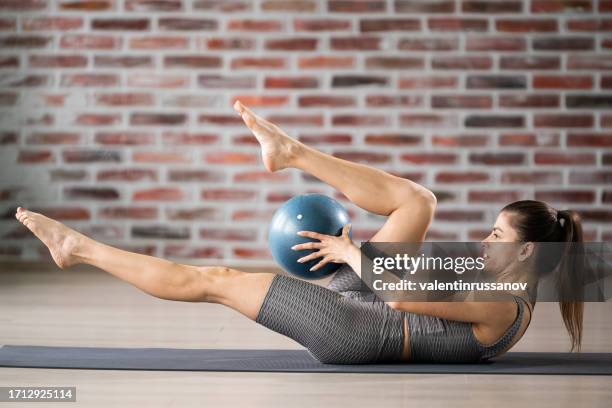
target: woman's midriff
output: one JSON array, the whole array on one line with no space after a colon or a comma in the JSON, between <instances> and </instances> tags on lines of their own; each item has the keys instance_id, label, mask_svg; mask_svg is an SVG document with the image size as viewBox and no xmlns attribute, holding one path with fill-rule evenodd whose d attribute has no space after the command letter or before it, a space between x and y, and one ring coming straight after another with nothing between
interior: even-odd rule
<instances>
[{"instance_id":1,"label":"woman's midriff","mask_svg":"<svg viewBox=\"0 0 612 408\"><path fill-rule=\"evenodd\" d=\"M410 359L410 347L409 334L408 325L406 317L403 317L403 344L401 357L401 361L409 361Z\"/></svg>"}]
</instances>

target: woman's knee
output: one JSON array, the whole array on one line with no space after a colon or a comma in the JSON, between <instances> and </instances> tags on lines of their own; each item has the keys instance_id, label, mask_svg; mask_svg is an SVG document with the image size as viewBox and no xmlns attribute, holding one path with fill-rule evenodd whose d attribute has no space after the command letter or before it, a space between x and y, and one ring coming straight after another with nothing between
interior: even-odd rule
<instances>
[{"instance_id":1,"label":"woman's knee","mask_svg":"<svg viewBox=\"0 0 612 408\"><path fill-rule=\"evenodd\" d=\"M244 275L245 272L223 266L198 266L196 269L196 276L194 280L194 290L199 293L202 302L219 303L223 303L226 291L231 289L232 283Z\"/></svg>"}]
</instances>

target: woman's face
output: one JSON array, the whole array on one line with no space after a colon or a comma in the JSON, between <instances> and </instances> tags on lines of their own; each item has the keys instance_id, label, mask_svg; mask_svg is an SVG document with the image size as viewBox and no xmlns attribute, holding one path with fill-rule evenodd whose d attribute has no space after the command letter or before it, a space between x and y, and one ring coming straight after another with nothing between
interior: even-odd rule
<instances>
[{"instance_id":1,"label":"woman's face","mask_svg":"<svg viewBox=\"0 0 612 408\"><path fill-rule=\"evenodd\" d=\"M496 274L501 272L518 259L520 247L517 231L510 225L510 218L512 215L506 212L500 212L489 235L485 239L480 242L482 246L485 270L488 273Z\"/></svg>"}]
</instances>

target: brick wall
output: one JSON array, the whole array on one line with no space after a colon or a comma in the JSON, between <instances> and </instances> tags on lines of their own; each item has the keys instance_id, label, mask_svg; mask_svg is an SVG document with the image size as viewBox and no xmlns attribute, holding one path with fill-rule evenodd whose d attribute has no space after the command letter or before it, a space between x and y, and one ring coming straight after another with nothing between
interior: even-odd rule
<instances>
[{"instance_id":1,"label":"brick wall","mask_svg":"<svg viewBox=\"0 0 612 408\"><path fill-rule=\"evenodd\" d=\"M237 98L306 143L342 158L370 164L422 183L437 192L440 205L428 240L474 240L481 239L504 203L530 197L582 211L589 240L612 239L612 0L376 1L0 0L0 135L1 153L0 204L2 208L0 257L18 259L49 258L37 240L12 217L17 204L45 213L99 240L128 250L199 263L270 262L265 237L267 224L275 207L296 193L320 192L344 199L319 181L293 170L268 175L263 168L255 140L231 106ZM367 214L344 200L353 218L356 239L367 239L383 223L383 218Z\"/></svg>"}]
</instances>

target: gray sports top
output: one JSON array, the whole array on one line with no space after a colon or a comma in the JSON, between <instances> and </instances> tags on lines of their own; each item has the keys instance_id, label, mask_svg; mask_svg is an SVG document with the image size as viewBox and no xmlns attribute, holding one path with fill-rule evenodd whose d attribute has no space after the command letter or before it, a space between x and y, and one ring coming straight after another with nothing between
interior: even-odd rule
<instances>
[{"instance_id":1,"label":"gray sports top","mask_svg":"<svg viewBox=\"0 0 612 408\"><path fill-rule=\"evenodd\" d=\"M488 359L497 355L509 345L519 330L523 317L525 305L523 299L518 296L514 296L518 309L517 316L513 323L497 341L489 345L482 344L474 336L471 323L449 320L433 316L410 313L405 314L409 330L411 360L421 362L459 363L466 362L477 362Z\"/></svg>"}]
</instances>

